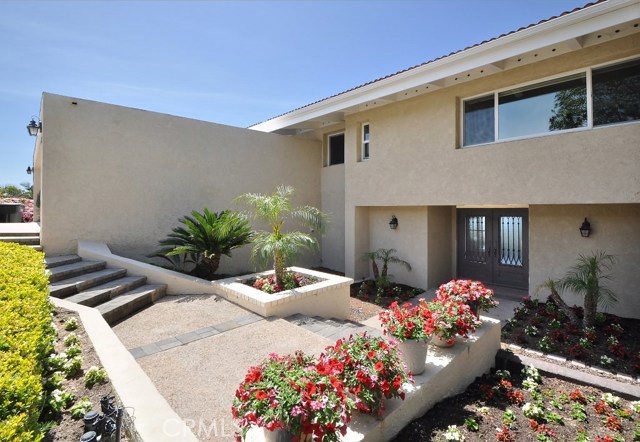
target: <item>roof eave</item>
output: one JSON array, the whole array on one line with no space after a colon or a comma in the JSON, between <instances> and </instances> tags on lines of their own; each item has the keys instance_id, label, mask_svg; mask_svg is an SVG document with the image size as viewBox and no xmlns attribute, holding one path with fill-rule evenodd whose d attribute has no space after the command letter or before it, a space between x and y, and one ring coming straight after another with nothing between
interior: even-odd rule
<instances>
[{"instance_id":1,"label":"roof eave","mask_svg":"<svg viewBox=\"0 0 640 442\"><path fill-rule=\"evenodd\" d=\"M250 127L250 129L269 132L295 127L310 120L315 120L331 114L338 114L349 108L409 89L430 84L436 85L439 80L477 67L494 64L514 56L551 45L579 38L584 35L635 19L640 18L640 0L611 0L607 2L595 5L518 31L411 69L395 74L282 115Z\"/></svg>"}]
</instances>

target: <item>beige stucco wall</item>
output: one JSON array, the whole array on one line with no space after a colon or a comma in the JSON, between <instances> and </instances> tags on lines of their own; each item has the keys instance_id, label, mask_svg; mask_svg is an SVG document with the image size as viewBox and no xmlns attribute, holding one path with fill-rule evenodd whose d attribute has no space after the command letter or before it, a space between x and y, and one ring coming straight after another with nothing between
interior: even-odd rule
<instances>
[{"instance_id":1,"label":"beige stucco wall","mask_svg":"<svg viewBox=\"0 0 640 442\"><path fill-rule=\"evenodd\" d=\"M546 279L563 277L570 266L574 265L580 253L587 256L597 251L603 251L616 256L617 261L612 271L612 280L606 283L619 297L620 302L608 311L626 317L640 317L640 299L637 289L640 285L640 204L615 205L535 205L530 207L530 286L532 294ZM592 232L589 238L582 238L578 230L585 216L591 222ZM566 300L571 304L582 305L581 298L567 293ZM544 299L549 294L543 290L537 294Z\"/></svg>"},{"instance_id":2,"label":"beige stucco wall","mask_svg":"<svg viewBox=\"0 0 640 442\"><path fill-rule=\"evenodd\" d=\"M587 204L593 207L602 204L634 205L640 203L640 122L630 123L465 148L459 147L460 104L462 99L621 59L640 55L640 34L482 78L446 88L405 101L347 115L345 123L345 173L346 181L345 204L345 269L347 276L359 278L364 268L358 259L372 238L383 237L390 232L383 222L366 224L366 235L361 218L368 218L366 207L386 206L386 218L400 207L428 207L426 239L422 226L405 233L428 251L416 250L403 256L407 261L425 263L427 285L435 285L444 277L455 274L455 207L468 205L488 207L511 205L522 207ZM530 286L532 290L559 265L572 263L584 244L578 241L574 249L565 247L557 259L549 260L556 247L536 232L538 211L531 210ZM360 127L363 121L369 122L371 134L371 159L358 162ZM604 217L602 222L616 226L614 231L627 231L638 223L627 210L617 221ZM637 271L630 268L619 266L617 279L620 286L637 286ZM576 230L585 215L574 213L565 221ZM551 238L562 238L564 233L556 226L550 224ZM633 234L627 241L628 247L640 249L640 242ZM628 262L637 266L640 259L636 254ZM626 305L632 294L627 293L621 306ZM432 210L434 206L442 206L436 217ZM621 233L613 242L624 241ZM612 253L620 247L611 245Z\"/></svg>"},{"instance_id":3,"label":"beige stucco wall","mask_svg":"<svg viewBox=\"0 0 640 442\"><path fill-rule=\"evenodd\" d=\"M331 216L330 229L322 236L322 266L333 270L344 271L345 257L344 253L345 231L345 220L344 216L345 204L345 184L344 165L335 165L321 168L321 210Z\"/></svg>"},{"instance_id":4,"label":"beige stucco wall","mask_svg":"<svg viewBox=\"0 0 640 442\"><path fill-rule=\"evenodd\" d=\"M357 206L382 205L539 204L597 203L627 203L640 202L640 151L637 147L640 136L640 122L500 143L462 149L458 148L459 103L461 99L588 66L639 54L640 36L634 36L598 46L437 91L409 100L350 115L346 119L346 145L345 164L347 181L346 204ZM371 158L364 162L356 162L361 121L370 122L371 140Z\"/></svg>"},{"instance_id":5,"label":"beige stucco wall","mask_svg":"<svg viewBox=\"0 0 640 442\"><path fill-rule=\"evenodd\" d=\"M428 278L424 288L434 288L451 279L455 273L455 268L452 264L455 242L452 233L454 231L455 213L454 208L447 206L430 206L428 209L428 240L427 244L428 262Z\"/></svg>"},{"instance_id":6,"label":"beige stucco wall","mask_svg":"<svg viewBox=\"0 0 640 442\"><path fill-rule=\"evenodd\" d=\"M272 192L278 184L293 185L297 191L293 203L320 206L320 180L321 144L315 141L264 133L134 109L49 94L43 95L42 119L45 125L42 150L42 243L47 253L57 254L75 251L77 239L108 243L114 253L128 257L139 258L155 250L158 241L167 235L180 217L205 206L214 211L239 207L232 202L235 197L246 192ZM223 258L220 271L226 273L252 269L247 262L249 246L234 253L234 260ZM311 264L320 263L317 255Z\"/></svg>"}]
</instances>

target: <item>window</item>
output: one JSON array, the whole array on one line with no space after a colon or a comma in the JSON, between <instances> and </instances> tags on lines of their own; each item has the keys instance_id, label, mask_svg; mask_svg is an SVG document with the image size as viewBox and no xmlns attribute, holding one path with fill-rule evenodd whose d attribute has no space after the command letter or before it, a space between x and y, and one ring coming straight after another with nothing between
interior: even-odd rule
<instances>
[{"instance_id":1,"label":"window","mask_svg":"<svg viewBox=\"0 0 640 442\"><path fill-rule=\"evenodd\" d=\"M514 138L538 135L552 132L617 123L640 120L640 60L634 60L565 77L467 100L463 101L463 146L470 146ZM588 86L589 81L592 87L592 111L589 113Z\"/></svg>"},{"instance_id":2,"label":"window","mask_svg":"<svg viewBox=\"0 0 640 442\"><path fill-rule=\"evenodd\" d=\"M464 146L493 142L495 138L494 133L495 126L494 121L495 112L494 107L495 95L491 95L472 100L466 101L464 107Z\"/></svg>"},{"instance_id":3,"label":"window","mask_svg":"<svg viewBox=\"0 0 640 442\"><path fill-rule=\"evenodd\" d=\"M328 165L335 165L344 163L344 150L345 136L343 132L338 134L330 135L328 137L328 150L329 158Z\"/></svg>"},{"instance_id":4,"label":"window","mask_svg":"<svg viewBox=\"0 0 640 442\"><path fill-rule=\"evenodd\" d=\"M538 134L553 131L572 129L587 126L587 118L586 75L581 75L560 80L547 82L530 87L517 89L498 94L499 107L498 111L499 129L498 139L505 139Z\"/></svg>"},{"instance_id":5,"label":"window","mask_svg":"<svg viewBox=\"0 0 640 442\"><path fill-rule=\"evenodd\" d=\"M362 138L361 142L362 150L362 159L364 160L369 159L370 155L370 132L369 123L363 123L362 128Z\"/></svg>"},{"instance_id":6,"label":"window","mask_svg":"<svg viewBox=\"0 0 640 442\"><path fill-rule=\"evenodd\" d=\"M640 120L640 59L629 62L594 70L592 75L593 89L593 110L594 126Z\"/></svg>"}]
</instances>

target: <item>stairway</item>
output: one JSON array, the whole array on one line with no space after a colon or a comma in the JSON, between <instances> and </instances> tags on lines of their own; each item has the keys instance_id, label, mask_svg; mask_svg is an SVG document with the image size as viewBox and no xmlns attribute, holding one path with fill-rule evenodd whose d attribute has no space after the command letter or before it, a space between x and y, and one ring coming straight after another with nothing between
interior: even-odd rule
<instances>
[{"instance_id":1,"label":"stairway","mask_svg":"<svg viewBox=\"0 0 640 442\"><path fill-rule=\"evenodd\" d=\"M87 306L97 308L107 322L111 325L151 304L166 293L166 284L146 284L146 276L127 276L127 270L119 268L107 268L105 261L94 261L84 260L76 255L46 257L45 261L49 274L49 294L54 297L63 298L68 301Z\"/></svg>"},{"instance_id":2,"label":"stairway","mask_svg":"<svg viewBox=\"0 0 640 442\"><path fill-rule=\"evenodd\" d=\"M40 233L39 226L34 223L0 223L0 241L5 242L12 242L26 245L38 251L42 251L42 247L40 244Z\"/></svg>"}]
</instances>

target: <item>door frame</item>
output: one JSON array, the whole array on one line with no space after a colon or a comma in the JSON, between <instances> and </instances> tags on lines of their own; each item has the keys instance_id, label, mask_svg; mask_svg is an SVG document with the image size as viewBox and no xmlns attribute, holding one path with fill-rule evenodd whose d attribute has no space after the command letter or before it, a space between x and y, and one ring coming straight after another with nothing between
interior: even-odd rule
<instances>
[{"instance_id":1,"label":"door frame","mask_svg":"<svg viewBox=\"0 0 640 442\"><path fill-rule=\"evenodd\" d=\"M456 273L458 277L479 280L488 284L524 289L528 289L529 277L529 212L527 208L461 208L456 210L456 238L457 246ZM501 217L518 216L522 218L522 248L521 252L522 264L517 266L507 265L500 262L504 256L501 250L500 232L503 230L500 225ZM469 216L485 217L484 235L484 244L475 252L478 259L474 262L465 260L465 252L467 229L467 220Z\"/></svg>"}]
</instances>

